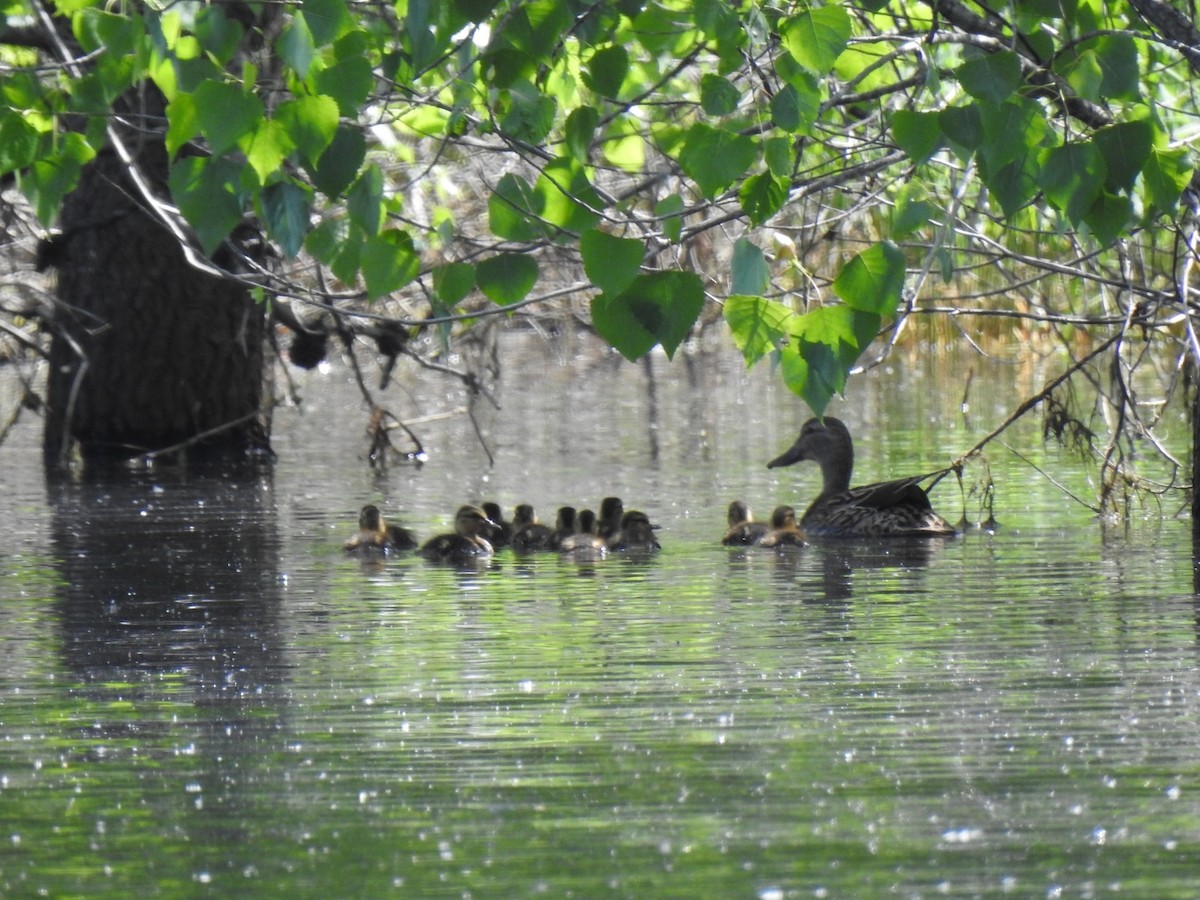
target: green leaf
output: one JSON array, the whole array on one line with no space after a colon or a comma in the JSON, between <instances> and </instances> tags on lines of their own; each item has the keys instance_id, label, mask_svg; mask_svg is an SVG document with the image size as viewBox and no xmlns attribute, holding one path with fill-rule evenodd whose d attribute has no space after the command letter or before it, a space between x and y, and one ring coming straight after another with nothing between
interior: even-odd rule
<instances>
[{"instance_id":1,"label":"green leaf","mask_svg":"<svg viewBox=\"0 0 1200 900\"><path fill-rule=\"evenodd\" d=\"M476 282L475 266L464 263L447 263L432 269L433 286L436 296L448 307L454 307L474 289Z\"/></svg>"},{"instance_id":2,"label":"green leaf","mask_svg":"<svg viewBox=\"0 0 1200 900\"><path fill-rule=\"evenodd\" d=\"M1131 191L1137 177L1147 163L1155 143L1156 130L1152 121L1146 118L1117 123L1094 132L1093 139L1107 168L1105 186L1110 192Z\"/></svg>"},{"instance_id":3,"label":"green leaf","mask_svg":"<svg viewBox=\"0 0 1200 900\"><path fill-rule=\"evenodd\" d=\"M704 303L703 282L694 272L659 271L640 275L625 291L617 295L601 294L592 300L591 308L593 324L600 335L632 362L644 355L657 344L661 344L670 358L686 337L699 315Z\"/></svg>"},{"instance_id":4,"label":"green leaf","mask_svg":"<svg viewBox=\"0 0 1200 900\"><path fill-rule=\"evenodd\" d=\"M1112 99L1133 100L1140 95L1140 70L1137 43L1131 35L1108 35L1097 38L1090 48L1095 50L1103 76L1100 89L1103 96Z\"/></svg>"},{"instance_id":5,"label":"green leaf","mask_svg":"<svg viewBox=\"0 0 1200 900\"><path fill-rule=\"evenodd\" d=\"M508 306L523 300L530 292L536 283L539 272L538 264L531 255L520 253L501 253L480 262L476 268L476 282L480 290L497 305Z\"/></svg>"},{"instance_id":6,"label":"green leaf","mask_svg":"<svg viewBox=\"0 0 1200 900\"><path fill-rule=\"evenodd\" d=\"M929 222L937 214L937 208L928 199L928 192L923 183L919 181L907 181L897 193L891 217L891 236L898 240L909 236Z\"/></svg>"},{"instance_id":7,"label":"green leaf","mask_svg":"<svg viewBox=\"0 0 1200 900\"><path fill-rule=\"evenodd\" d=\"M678 243L681 238L683 221L681 213L684 209L684 200L677 194L673 194L664 198L655 205L654 215L662 220L662 227L663 235L673 243Z\"/></svg>"},{"instance_id":8,"label":"green leaf","mask_svg":"<svg viewBox=\"0 0 1200 900\"><path fill-rule=\"evenodd\" d=\"M1147 203L1162 213L1173 213L1177 207L1181 193L1191 180L1193 165L1189 154L1184 149L1166 150L1155 147L1142 171L1144 195Z\"/></svg>"},{"instance_id":9,"label":"green leaf","mask_svg":"<svg viewBox=\"0 0 1200 900\"><path fill-rule=\"evenodd\" d=\"M942 133L940 125L941 114L933 112L920 112L901 108L893 114L891 121L893 139L903 152L916 164L923 164L936 152L941 143Z\"/></svg>"},{"instance_id":10,"label":"green leaf","mask_svg":"<svg viewBox=\"0 0 1200 900\"><path fill-rule=\"evenodd\" d=\"M383 210L383 173L373 162L365 167L353 186L346 194L347 210L350 220L362 233L369 236L378 233L382 222Z\"/></svg>"},{"instance_id":11,"label":"green leaf","mask_svg":"<svg viewBox=\"0 0 1200 900\"><path fill-rule=\"evenodd\" d=\"M173 158L185 144L201 132L196 100L191 94L179 92L166 107L168 126L165 142L169 156Z\"/></svg>"},{"instance_id":12,"label":"green leaf","mask_svg":"<svg viewBox=\"0 0 1200 900\"><path fill-rule=\"evenodd\" d=\"M499 238L521 242L533 240L541 231L540 214L545 199L521 176L509 173L501 178L488 202L490 231Z\"/></svg>"},{"instance_id":13,"label":"green leaf","mask_svg":"<svg viewBox=\"0 0 1200 900\"><path fill-rule=\"evenodd\" d=\"M186 157L175 162L170 169L168 181L171 194L176 204L194 230L204 252L211 255L242 220L243 202L241 195L241 166L230 159L214 157Z\"/></svg>"},{"instance_id":14,"label":"green leaf","mask_svg":"<svg viewBox=\"0 0 1200 900\"><path fill-rule=\"evenodd\" d=\"M33 205L39 222L46 226L52 224L61 206L63 198L76 186L82 167L95 156L95 152L82 136L76 133L67 133L60 136L54 154L44 156L33 163L24 174L21 180L22 191Z\"/></svg>"},{"instance_id":15,"label":"green leaf","mask_svg":"<svg viewBox=\"0 0 1200 900\"><path fill-rule=\"evenodd\" d=\"M1070 87L1082 98L1096 102L1102 98L1103 72L1098 56L1094 50L1088 49L1079 54L1066 65L1055 69L1061 69Z\"/></svg>"},{"instance_id":16,"label":"green leaf","mask_svg":"<svg viewBox=\"0 0 1200 900\"><path fill-rule=\"evenodd\" d=\"M541 218L546 222L570 234L578 234L593 226L599 220L599 211L604 208L604 203L588 179L585 169L572 157L560 157L545 164L534 189L541 198Z\"/></svg>"},{"instance_id":17,"label":"green leaf","mask_svg":"<svg viewBox=\"0 0 1200 900\"><path fill-rule=\"evenodd\" d=\"M789 337L797 315L784 304L757 296L734 295L726 298L723 313L736 345L742 353L748 365L752 365L768 354L779 350Z\"/></svg>"},{"instance_id":18,"label":"green leaf","mask_svg":"<svg viewBox=\"0 0 1200 900\"><path fill-rule=\"evenodd\" d=\"M275 120L280 122L308 165L313 165L331 144L337 134L339 112L337 103L331 98L320 94L299 97L280 103L275 112Z\"/></svg>"},{"instance_id":19,"label":"green leaf","mask_svg":"<svg viewBox=\"0 0 1200 900\"><path fill-rule=\"evenodd\" d=\"M310 231L305 241L305 247L315 258L329 267L335 277L346 284L353 284L357 277L362 248L360 237L356 235L354 240L348 239L350 231L349 223L344 219L330 219L322 222Z\"/></svg>"},{"instance_id":20,"label":"green leaf","mask_svg":"<svg viewBox=\"0 0 1200 900\"><path fill-rule=\"evenodd\" d=\"M705 197L711 198L729 186L747 170L757 157L756 143L752 138L726 130L712 127L702 123L695 123L688 129L683 148L679 156L679 162L686 174L696 182Z\"/></svg>"},{"instance_id":21,"label":"green leaf","mask_svg":"<svg viewBox=\"0 0 1200 900\"><path fill-rule=\"evenodd\" d=\"M938 115L939 123L945 136L964 150L967 157L982 144L984 137L983 119L978 107L975 103L965 106L954 106L943 109Z\"/></svg>"},{"instance_id":22,"label":"green leaf","mask_svg":"<svg viewBox=\"0 0 1200 900\"><path fill-rule=\"evenodd\" d=\"M275 44L275 53L302 79L306 78L312 62L316 55L316 44L304 13L297 9L292 15L290 20L285 26Z\"/></svg>"},{"instance_id":23,"label":"green leaf","mask_svg":"<svg viewBox=\"0 0 1200 900\"><path fill-rule=\"evenodd\" d=\"M294 145L282 124L272 119L264 119L259 121L257 128L239 141L239 146L243 151L260 184L264 184L279 171L282 161L294 150Z\"/></svg>"},{"instance_id":24,"label":"green leaf","mask_svg":"<svg viewBox=\"0 0 1200 900\"><path fill-rule=\"evenodd\" d=\"M330 66L317 72L313 81L318 93L332 97L336 102L342 116L352 119L357 117L362 106L374 86L374 76L370 61L362 56L348 56Z\"/></svg>"},{"instance_id":25,"label":"green leaf","mask_svg":"<svg viewBox=\"0 0 1200 900\"><path fill-rule=\"evenodd\" d=\"M785 80L784 86L772 98L770 106L773 123L783 130L796 135L807 135L820 114L823 95L820 81L809 72L797 68ZM790 57L781 57L776 69L794 68L794 64L784 65Z\"/></svg>"},{"instance_id":26,"label":"green leaf","mask_svg":"<svg viewBox=\"0 0 1200 900\"><path fill-rule=\"evenodd\" d=\"M1046 150L1042 156L1038 181L1046 197L1054 207L1064 213L1074 226L1078 226L1100 195L1107 175L1105 160L1095 145L1089 141L1077 141Z\"/></svg>"},{"instance_id":27,"label":"green leaf","mask_svg":"<svg viewBox=\"0 0 1200 900\"><path fill-rule=\"evenodd\" d=\"M784 137L773 137L763 141L763 155L769 172L780 179L790 179L795 167L795 156L792 139Z\"/></svg>"},{"instance_id":28,"label":"green leaf","mask_svg":"<svg viewBox=\"0 0 1200 900\"><path fill-rule=\"evenodd\" d=\"M216 5L205 5L198 9L194 18L193 32L208 55L223 64L228 63L240 46L244 33L242 26L237 20L228 18L223 9Z\"/></svg>"},{"instance_id":29,"label":"green leaf","mask_svg":"<svg viewBox=\"0 0 1200 900\"><path fill-rule=\"evenodd\" d=\"M850 308L882 316L894 313L901 302L905 278L906 264L903 252L892 242L880 242L858 254L844 265L832 285L834 291Z\"/></svg>"},{"instance_id":30,"label":"green leaf","mask_svg":"<svg viewBox=\"0 0 1200 900\"><path fill-rule=\"evenodd\" d=\"M629 54L623 46L613 45L599 50L592 55L583 73L583 81L588 88L600 95L615 99L619 96L620 90L629 70Z\"/></svg>"},{"instance_id":31,"label":"green leaf","mask_svg":"<svg viewBox=\"0 0 1200 900\"><path fill-rule=\"evenodd\" d=\"M555 99L541 92L535 85L524 79L517 79L505 95L506 110L499 123L501 132L512 139L539 144L549 133L554 124L557 105Z\"/></svg>"},{"instance_id":32,"label":"green leaf","mask_svg":"<svg viewBox=\"0 0 1200 900\"><path fill-rule=\"evenodd\" d=\"M795 61L814 75L823 76L831 71L838 57L845 48L851 32L851 23L848 13L841 5L832 5L805 11L780 23L779 33L784 47Z\"/></svg>"},{"instance_id":33,"label":"green leaf","mask_svg":"<svg viewBox=\"0 0 1200 900\"><path fill-rule=\"evenodd\" d=\"M235 146L240 138L252 132L264 116L264 106L258 97L245 91L241 85L214 81L206 81L198 86L194 93L197 120L202 134L208 141L213 156L220 156Z\"/></svg>"},{"instance_id":34,"label":"green leaf","mask_svg":"<svg viewBox=\"0 0 1200 900\"><path fill-rule=\"evenodd\" d=\"M599 113L591 106L581 106L572 111L566 121L564 129L567 148L571 155L579 162L585 165L589 163L591 146L599 120Z\"/></svg>"},{"instance_id":35,"label":"green leaf","mask_svg":"<svg viewBox=\"0 0 1200 900\"><path fill-rule=\"evenodd\" d=\"M409 234L397 229L388 229L378 235L370 237L363 245L360 265L369 299L373 300L398 290L416 278L420 270L420 260Z\"/></svg>"},{"instance_id":36,"label":"green leaf","mask_svg":"<svg viewBox=\"0 0 1200 900\"><path fill-rule=\"evenodd\" d=\"M1098 243L1102 246L1109 246L1122 234L1133 218L1134 212L1133 204L1129 197L1124 195L1114 195L1103 191L1083 219Z\"/></svg>"},{"instance_id":37,"label":"green leaf","mask_svg":"<svg viewBox=\"0 0 1200 900\"><path fill-rule=\"evenodd\" d=\"M1014 52L1005 50L981 55L966 61L959 67L956 74L959 82L968 94L978 99L998 104L1008 99L1020 85L1023 79L1020 61Z\"/></svg>"},{"instance_id":38,"label":"green leaf","mask_svg":"<svg viewBox=\"0 0 1200 900\"><path fill-rule=\"evenodd\" d=\"M338 197L354 181L365 158L366 148L365 140L360 130L354 126L340 126L326 150L322 153L312 174L315 186L328 197L333 198Z\"/></svg>"},{"instance_id":39,"label":"green leaf","mask_svg":"<svg viewBox=\"0 0 1200 900\"><path fill-rule=\"evenodd\" d=\"M1022 160L1009 164L986 178L987 187L1002 209L1006 217L1012 217L1034 199L1038 192L1036 159L1030 155Z\"/></svg>"},{"instance_id":40,"label":"green leaf","mask_svg":"<svg viewBox=\"0 0 1200 900\"><path fill-rule=\"evenodd\" d=\"M583 234L580 243L585 272L590 281L603 292L614 295L618 294L630 285L640 273L646 249L641 240L622 238L592 228Z\"/></svg>"},{"instance_id":41,"label":"green leaf","mask_svg":"<svg viewBox=\"0 0 1200 900\"><path fill-rule=\"evenodd\" d=\"M302 0L301 8L315 43L318 47L330 44L354 27L354 21L347 10L344 0Z\"/></svg>"},{"instance_id":42,"label":"green leaf","mask_svg":"<svg viewBox=\"0 0 1200 900\"><path fill-rule=\"evenodd\" d=\"M738 107L742 93L725 77L711 73L705 73L701 78L701 106L706 114L714 116L723 116L734 112Z\"/></svg>"},{"instance_id":43,"label":"green leaf","mask_svg":"<svg viewBox=\"0 0 1200 900\"><path fill-rule=\"evenodd\" d=\"M308 190L290 181L279 181L263 189L261 199L264 220L270 237L279 244L285 255L290 258L299 252L309 228L309 215L311 208L311 195Z\"/></svg>"},{"instance_id":44,"label":"green leaf","mask_svg":"<svg viewBox=\"0 0 1200 900\"><path fill-rule=\"evenodd\" d=\"M775 177L768 172L754 175L746 178L739 192L739 203L753 225L757 226L761 225L782 209L788 198L790 183L787 179Z\"/></svg>"},{"instance_id":45,"label":"green leaf","mask_svg":"<svg viewBox=\"0 0 1200 900\"><path fill-rule=\"evenodd\" d=\"M731 265L731 280L730 293L736 295L761 295L767 293L770 287L770 271L762 250L746 238L738 238L734 244Z\"/></svg>"},{"instance_id":46,"label":"green leaf","mask_svg":"<svg viewBox=\"0 0 1200 900\"><path fill-rule=\"evenodd\" d=\"M42 141L42 134L27 121L19 112L8 112L0 123L0 173L6 174L13 171L23 169L32 164L38 156Z\"/></svg>"},{"instance_id":47,"label":"green leaf","mask_svg":"<svg viewBox=\"0 0 1200 900\"><path fill-rule=\"evenodd\" d=\"M880 315L849 307L820 307L794 319L792 334L795 343L784 348L781 361L785 379L790 389L802 396L816 415L821 415L832 397L843 392L850 369L877 333L880 323ZM793 351L799 358L787 359Z\"/></svg>"}]
</instances>

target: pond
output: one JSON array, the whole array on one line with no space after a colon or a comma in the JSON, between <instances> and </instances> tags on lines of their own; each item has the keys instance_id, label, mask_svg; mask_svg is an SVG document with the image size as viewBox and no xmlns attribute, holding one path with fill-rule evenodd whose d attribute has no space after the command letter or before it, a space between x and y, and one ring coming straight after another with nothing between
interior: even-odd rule
<instances>
[{"instance_id":1,"label":"pond","mask_svg":"<svg viewBox=\"0 0 1200 900\"><path fill-rule=\"evenodd\" d=\"M382 395L398 414L417 421L429 462L376 473L365 462L365 408L344 369L299 375L304 407L276 414L274 472L236 483L159 469L104 483L46 485L40 471L38 423L29 418L5 444L0 527L0 895L23 896L751 897L1200 895L1200 664L1190 523L1156 507L1119 524L1098 521L1039 472L1089 493L1077 459L1042 444L1038 422L1023 423L987 454L999 528L938 542L818 544L785 554L720 547L727 502L740 496L764 515L779 501L803 506L819 485L813 464L767 471L765 463L788 446L808 414L764 366L749 372L726 350L629 365L583 340L512 335L503 338L499 408L475 407L493 466L466 415L462 393L443 379L413 371ZM974 444L1055 370L1034 360L1011 366L976 361L969 413L962 412L966 362L915 351L857 380L832 408L857 436L857 482L936 469ZM661 554L585 565L503 552L488 566L459 571L409 556L364 561L342 552L360 506L371 501L424 537L445 529L462 501L532 502L545 519L561 504L594 507L613 494L660 522ZM962 486L943 480L932 496L946 518L980 521L976 465Z\"/></svg>"}]
</instances>

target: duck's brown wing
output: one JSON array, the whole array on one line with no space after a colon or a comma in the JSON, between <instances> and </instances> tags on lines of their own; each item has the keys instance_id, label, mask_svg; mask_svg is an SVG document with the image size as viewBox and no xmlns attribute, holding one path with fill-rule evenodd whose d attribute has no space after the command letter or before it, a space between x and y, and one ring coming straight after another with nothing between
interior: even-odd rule
<instances>
[{"instance_id":1,"label":"duck's brown wing","mask_svg":"<svg viewBox=\"0 0 1200 900\"><path fill-rule=\"evenodd\" d=\"M875 509L884 509L900 505L923 509L932 509L928 496L920 484L930 476L922 475L852 488L840 496L844 504Z\"/></svg>"}]
</instances>

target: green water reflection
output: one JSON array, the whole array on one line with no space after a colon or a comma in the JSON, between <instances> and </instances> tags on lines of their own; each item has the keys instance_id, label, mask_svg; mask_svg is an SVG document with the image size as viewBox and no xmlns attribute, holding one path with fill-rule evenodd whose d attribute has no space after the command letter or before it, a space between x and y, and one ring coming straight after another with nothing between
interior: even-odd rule
<instances>
[{"instance_id":1,"label":"green water reflection","mask_svg":"<svg viewBox=\"0 0 1200 900\"><path fill-rule=\"evenodd\" d=\"M706 450L677 436L698 411L660 391L665 411L657 461L643 455L594 479L568 456L499 457L494 471L460 461L372 482L331 438L324 450L306 434L252 501L195 484L158 483L69 497L70 519L105 522L104 544L65 538L35 476L8 501L14 548L0 557L0 892L5 896L805 897L920 896L1196 896L1200 891L1200 679L1190 523L1150 520L1115 529L1090 521L1012 460L993 460L1002 530L938 544L810 547L796 554L736 553L717 546L725 504L736 492L761 506L815 483L804 473L767 473L761 463L789 439L778 399L745 407L748 385L717 380L710 421L747 420L744 434L712 437ZM458 500L498 496L508 505L525 489L541 508L618 490L663 522L664 552L650 560L609 559L588 568L541 556L464 573L405 557L367 564L340 552L357 504L381 495L425 534L437 529ZM930 467L970 437L943 416L935 429L882 427L862 444L864 479L894 466ZM632 423L646 410L625 381L614 399ZM138 542L138 523L149 518L157 543ZM859 408L897 408L871 394ZM518 444L496 424L498 447ZM326 422L294 426L342 434Z\"/></svg>"}]
</instances>

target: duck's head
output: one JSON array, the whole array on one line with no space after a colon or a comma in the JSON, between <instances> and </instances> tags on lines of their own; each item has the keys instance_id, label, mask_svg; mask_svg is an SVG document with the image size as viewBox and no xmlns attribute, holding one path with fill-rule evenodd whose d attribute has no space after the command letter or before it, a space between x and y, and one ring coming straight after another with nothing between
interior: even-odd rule
<instances>
[{"instance_id":1,"label":"duck's head","mask_svg":"<svg viewBox=\"0 0 1200 900\"><path fill-rule=\"evenodd\" d=\"M751 513L747 504L740 500L736 500L729 503L727 514L727 522L730 527L734 527L738 525L751 520Z\"/></svg>"},{"instance_id":2,"label":"duck's head","mask_svg":"<svg viewBox=\"0 0 1200 900\"><path fill-rule=\"evenodd\" d=\"M584 509L579 511L576 517L576 522L577 532L581 534L595 534L597 525L597 521L595 512L589 509Z\"/></svg>"},{"instance_id":3,"label":"duck's head","mask_svg":"<svg viewBox=\"0 0 1200 900\"><path fill-rule=\"evenodd\" d=\"M620 522L623 514L623 504L620 498L616 497L607 497L602 500L600 511L600 520L607 522Z\"/></svg>"},{"instance_id":4,"label":"duck's head","mask_svg":"<svg viewBox=\"0 0 1200 900\"><path fill-rule=\"evenodd\" d=\"M795 511L793 507L786 505L782 505L775 508L772 513L771 522L772 528L777 529L787 528L796 526Z\"/></svg>"},{"instance_id":5,"label":"duck's head","mask_svg":"<svg viewBox=\"0 0 1200 900\"><path fill-rule=\"evenodd\" d=\"M574 531L576 526L576 508L569 506L563 506L557 510L555 529L560 532L566 533L570 533Z\"/></svg>"},{"instance_id":6,"label":"duck's head","mask_svg":"<svg viewBox=\"0 0 1200 900\"><path fill-rule=\"evenodd\" d=\"M822 467L834 461L848 470L853 466L853 444L847 428L841 420L827 415L823 421L813 417L803 425L799 436L789 449L768 463L768 468L787 466L805 460L817 461Z\"/></svg>"},{"instance_id":7,"label":"duck's head","mask_svg":"<svg viewBox=\"0 0 1200 900\"><path fill-rule=\"evenodd\" d=\"M480 508L468 505L459 508L455 516L455 532L464 537L476 537L497 525Z\"/></svg>"},{"instance_id":8,"label":"duck's head","mask_svg":"<svg viewBox=\"0 0 1200 900\"><path fill-rule=\"evenodd\" d=\"M358 524L360 529L373 532L380 532L384 527L382 514L378 507L372 504L369 504L362 507L359 517Z\"/></svg>"},{"instance_id":9,"label":"duck's head","mask_svg":"<svg viewBox=\"0 0 1200 900\"><path fill-rule=\"evenodd\" d=\"M489 501L481 504L480 508L486 515L490 519L498 525L502 525L502 512L498 503Z\"/></svg>"},{"instance_id":10,"label":"duck's head","mask_svg":"<svg viewBox=\"0 0 1200 900\"><path fill-rule=\"evenodd\" d=\"M537 520L532 505L528 504L520 504L515 507L513 521L514 529L524 525L535 524Z\"/></svg>"}]
</instances>

